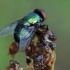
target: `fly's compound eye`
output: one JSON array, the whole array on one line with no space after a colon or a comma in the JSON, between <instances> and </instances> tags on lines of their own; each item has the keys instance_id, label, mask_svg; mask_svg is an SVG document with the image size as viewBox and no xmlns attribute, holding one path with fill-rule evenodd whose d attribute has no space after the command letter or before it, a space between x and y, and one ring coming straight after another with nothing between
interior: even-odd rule
<instances>
[{"instance_id":1,"label":"fly's compound eye","mask_svg":"<svg viewBox=\"0 0 70 70\"><path fill-rule=\"evenodd\" d=\"M40 9L36 9L35 8L34 13L36 13L42 18L42 22L47 18L46 13L45 14L44 10Z\"/></svg>"}]
</instances>

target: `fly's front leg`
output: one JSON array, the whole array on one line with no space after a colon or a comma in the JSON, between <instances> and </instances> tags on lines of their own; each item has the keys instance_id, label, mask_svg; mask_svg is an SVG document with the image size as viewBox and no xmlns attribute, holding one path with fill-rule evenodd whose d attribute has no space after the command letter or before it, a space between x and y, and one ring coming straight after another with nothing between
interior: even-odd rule
<instances>
[{"instance_id":1,"label":"fly's front leg","mask_svg":"<svg viewBox=\"0 0 70 70\"><path fill-rule=\"evenodd\" d=\"M44 24L45 25L40 25L40 28L49 30L48 25Z\"/></svg>"}]
</instances>

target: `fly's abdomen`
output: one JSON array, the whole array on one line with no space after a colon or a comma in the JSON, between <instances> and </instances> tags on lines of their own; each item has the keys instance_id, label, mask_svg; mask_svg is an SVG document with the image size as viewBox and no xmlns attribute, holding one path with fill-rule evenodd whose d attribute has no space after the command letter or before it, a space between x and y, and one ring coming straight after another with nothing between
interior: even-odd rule
<instances>
[{"instance_id":1,"label":"fly's abdomen","mask_svg":"<svg viewBox=\"0 0 70 70\"><path fill-rule=\"evenodd\" d=\"M22 28L20 32L19 31L19 35L20 39L27 38L31 35L30 34L29 31L23 28Z\"/></svg>"}]
</instances>

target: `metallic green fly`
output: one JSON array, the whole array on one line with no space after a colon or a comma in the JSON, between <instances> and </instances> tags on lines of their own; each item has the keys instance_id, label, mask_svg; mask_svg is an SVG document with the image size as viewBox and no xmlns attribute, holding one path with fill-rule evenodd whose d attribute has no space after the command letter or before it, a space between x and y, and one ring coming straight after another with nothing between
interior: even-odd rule
<instances>
[{"instance_id":1,"label":"metallic green fly","mask_svg":"<svg viewBox=\"0 0 70 70\"><path fill-rule=\"evenodd\" d=\"M14 34L14 38L17 43L18 43L20 51L24 51L30 44L35 33L38 29L43 21L46 19L46 15L44 11L40 9L35 9L33 12L27 15L23 18L19 20L18 20L15 22L14 22L0 30L0 37L6 36L12 34Z\"/></svg>"}]
</instances>

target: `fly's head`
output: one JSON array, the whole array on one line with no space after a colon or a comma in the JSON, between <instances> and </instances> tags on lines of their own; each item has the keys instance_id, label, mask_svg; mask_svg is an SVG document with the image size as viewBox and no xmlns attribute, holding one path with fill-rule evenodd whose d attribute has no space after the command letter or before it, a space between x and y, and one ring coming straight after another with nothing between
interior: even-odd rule
<instances>
[{"instance_id":1,"label":"fly's head","mask_svg":"<svg viewBox=\"0 0 70 70\"><path fill-rule=\"evenodd\" d=\"M45 10L40 9L36 9L35 8L34 13L37 13L42 19L41 23L42 22L45 20L46 20L47 17L45 12L43 11Z\"/></svg>"}]
</instances>

